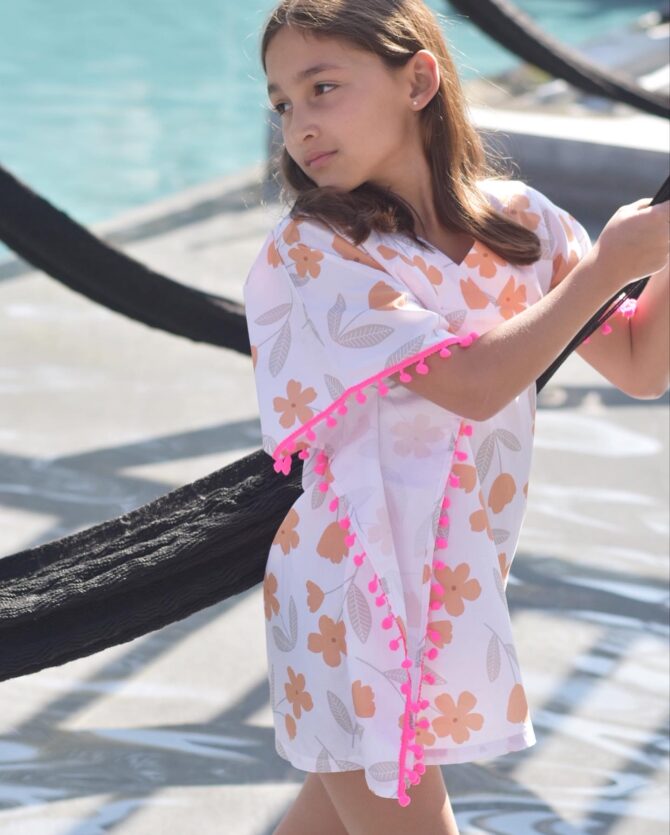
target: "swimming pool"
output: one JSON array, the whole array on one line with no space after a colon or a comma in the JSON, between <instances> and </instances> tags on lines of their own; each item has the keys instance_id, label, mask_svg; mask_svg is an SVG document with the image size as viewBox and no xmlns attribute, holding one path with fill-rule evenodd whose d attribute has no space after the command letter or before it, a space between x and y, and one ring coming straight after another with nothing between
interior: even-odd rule
<instances>
[{"instance_id":1,"label":"swimming pool","mask_svg":"<svg viewBox=\"0 0 670 835\"><path fill-rule=\"evenodd\" d=\"M10 171L76 219L86 224L115 216L119 212L250 165L264 158L268 117L262 69L257 56L261 25L275 1L265 0L240 4L231 0L191 0L188 4L158 0L119 0L109 5L87 0L25 0L3 6L0 19L0 160ZM651 0L517 0L517 4L561 41L575 45L615 28L658 6ZM444 29L463 79L500 72L514 65L518 60L475 29L439 0L429 0L430 7L448 19ZM0 243L0 259L8 253Z\"/></svg>"}]
</instances>

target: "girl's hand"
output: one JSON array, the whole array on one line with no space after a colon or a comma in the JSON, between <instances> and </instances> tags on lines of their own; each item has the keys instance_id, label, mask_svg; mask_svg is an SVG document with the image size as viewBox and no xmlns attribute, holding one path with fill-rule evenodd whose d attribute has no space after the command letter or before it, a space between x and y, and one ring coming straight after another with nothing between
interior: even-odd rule
<instances>
[{"instance_id":1,"label":"girl's hand","mask_svg":"<svg viewBox=\"0 0 670 835\"><path fill-rule=\"evenodd\" d=\"M651 198L643 198L632 203L621 206L605 225L594 246L598 263L602 265L602 273L611 284L611 289L613 294L632 282L660 271L668 262L670 251L669 227L670 219L670 200L651 206Z\"/></svg>"}]
</instances>

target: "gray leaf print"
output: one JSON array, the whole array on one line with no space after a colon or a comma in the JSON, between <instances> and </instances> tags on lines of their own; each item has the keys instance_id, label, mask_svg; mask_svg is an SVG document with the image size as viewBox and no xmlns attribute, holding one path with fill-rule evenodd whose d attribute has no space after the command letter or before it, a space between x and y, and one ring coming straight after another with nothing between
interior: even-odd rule
<instances>
[{"instance_id":1,"label":"gray leaf print","mask_svg":"<svg viewBox=\"0 0 670 835\"><path fill-rule=\"evenodd\" d=\"M260 325L269 325L276 321L286 314L291 308L291 303L283 303L267 311L257 318L255 322Z\"/></svg>"},{"instance_id":2,"label":"gray leaf print","mask_svg":"<svg viewBox=\"0 0 670 835\"><path fill-rule=\"evenodd\" d=\"M366 643L370 633L372 618L369 604L366 598L356 584L352 581L347 592L346 598L347 610L349 618L355 633L361 643Z\"/></svg>"},{"instance_id":3,"label":"gray leaf print","mask_svg":"<svg viewBox=\"0 0 670 835\"><path fill-rule=\"evenodd\" d=\"M269 370L273 377L276 377L282 369L288 355L291 342L291 332L289 319L287 319L281 328L272 349L269 360Z\"/></svg>"},{"instance_id":4,"label":"gray leaf print","mask_svg":"<svg viewBox=\"0 0 670 835\"><path fill-rule=\"evenodd\" d=\"M307 273L304 277L300 277L297 273L293 272L289 272L289 275L295 287L300 287L306 284L310 281L310 277Z\"/></svg>"},{"instance_id":5,"label":"gray leaf print","mask_svg":"<svg viewBox=\"0 0 670 835\"><path fill-rule=\"evenodd\" d=\"M495 433L491 433L484 439L477 452L475 459L475 464L477 469L480 482L483 482L487 474L491 464L495 447Z\"/></svg>"},{"instance_id":6,"label":"gray leaf print","mask_svg":"<svg viewBox=\"0 0 670 835\"><path fill-rule=\"evenodd\" d=\"M506 650L508 654L512 659L519 669L519 663L515 647L512 643L508 643L504 645Z\"/></svg>"},{"instance_id":7,"label":"gray leaf print","mask_svg":"<svg viewBox=\"0 0 670 835\"><path fill-rule=\"evenodd\" d=\"M371 765L369 769L371 776L376 780L385 782L386 781L397 780L399 775L398 768L398 763L394 761L382 761Z\"/></svg>"},{"instance_id":8,"label":"gray leaf print","mask_svg":"<svg viewBox=\"0 0 670 835\"><path fill-rule=\"evenodd\" d=\"M291 641L285 634L279 625L275 625L272 630L276 646L281 651L288 652L295 648L295 640Z\"/></svg>"},{"instance_id":9,"label":"gray leaf print","mask_svg":"<svg viewBox=\"0 0 670 835\"><path fill-rule=\"evenodd\" d=\"M507 530L494 528L492 530L494 544L498 545L502 544L509 539L509 531Z\"/></svg>"},{"instance_id":10,"label":"gray leaf print","mask_svg":"<svg viewBox=\"0 0 670 835\"><path fill-rule=\"evenodd\" d=\"M328 310L327 319L329 332L331 337L334 341L337 341L337 336L340 328L342 315L346 307L346 303L342 295L338 293L335 304Z\"/></svg>"},{"instance_id":11,"label":"gray leaf print","mask_svg":"<svg viewBox=\"0 0 670 835\"><path fill-rule=\"evenodd\" d=\"M443 685L447 683L447 680L441 676L437 673L430 667L424 663L424 668L423 666L424 673L427 673L433 676L435 684Z\"/></svg>"},{"instance_id":12,"label":"gray leaf print","mask_svg":"<svg viewBox=\"0 0 670 835\"><path fill-rule=\"evenodd\" d=\"M497 590L503 602L507 603L504 587L503 579L501 574L498 568L494 567L492 570L494 578L494 582Z\"/></svg>"},{"instance_id":13,"label":"gray leaf print","mask_svg":"<svg viewBox=\"0 0 670 835\"><path fill-rule=\"evenodd\" d=\"M489 681L494 681L498 676L500 671L501 661L498 637L494 634L492 634L488 644L487 655L487 672Z\"/></svg>"},{"instance_id":14,"label":"gray leaf print","mask_svg":"<svg viewBox=\"0 0 670 835\"><path fill-rule=\"evenodd\" d=\"M557 248L556 245L556 241L554 233L553 228L548 211L543 209L541 213L544 219L545 226L549 235L550 253L552 258Z\"/></svg>"},{"instance_id":15,"label":"gray leaf print","mask_svg":"<svg viewBox=\"0 0 670 835\"><path fill-rule=\"evenodd\" d=\"M323 746L316 760L316 772L330 772L331 770L328 753Z\"/></svg>"},{"instance_id":16,"label":"gray leaf print","mask_svg":"<svg viewBox=\"0 0 670 835\"><path fill-rule=\"evenodd\" d=\"M269 684L270 694L270 703L274 711L275 705L275 698L274 675L274 665L271 665L270 674L270 680Z\"/></svg>"},{"instance_id":17,"label":"gray leaf print","mask_svg":"<svg viewBox=\"0 0 670 835\"><path fill-rule=\"evenodd\" d=\"M384 671L384 675L387 679L401 683L404 683L407 679L407 672L405 668L393 668L388 670Z\"/></svg>"},{"instance_id":18,"label":"gray leaf print","mask_svg":"<svg viewBox=\"0 0 670 835\"><path fill-rule=\"evenodd\" d=\"M318 484L320 483L320 479L314 483L311 495L311 506L313 510L319 509L326 499L326 492L319 491Z\"/></svg>"},{"instance_id":19,"label":"gray leaf print","mask_svg":"<svg viewBox=\"0 0 670 835\"><path fill-rule=\"evenodd\" d=\"M462 326L466 318L467 311L463 309L463 310L452 311L445 313L445 317L449 323L451 329L459 330Z\"/></svg>"},{"instance_id":20,"label":"gray leaf print","mask_svg":"<svg viewBox=\"0 0 670 835\"><path fill-rule=\"evenodd\" d=\"M391 335L395 330L388 326L380 324L370 324L351 329L341 334L333 340L344 347L355 348L363 348L372 347L378 344Z\"/></svg>"},{"instance_id":21,"label":"gray leaf print","mask_svg":"<svg viewBox=\"0 0 670 835\"><path fill-rule=\"evenodd\" d=\"M311 319L308 315L306 306L303 301L303 311L305 318L306 324L309 325L312 332L317 340L325 347L325 345L319 333L315 327Z\"/></svg>"},{"instance_id":22,"label":"gray leaf print","mask_svg":"<svg viewBox=\"0 0 670 835\"><path fill-rule=\"evenodd\" d=\"M355 770L361 769L364 767L360 764L345 760L335 760L339 768L344 771Z\"/></svg>"},{"instance_id":23,"label":"gray leaf print","mask_svg":"<svg viewBox=\"0 0 670 835\"><path fill-rule=\"evenodd\" d=\"M345 705L339 697L333 691L326 690L331 713L340 727L349 734L354 734L354 724Z\"/></svg>"},{"instance_id":24,"label":"gray leaf print","mask_svg":"<svg viewBox=\"0 0 670 835\"><path fill-rule=\"evenodd\" d=\"M344 393L344 387L340 380L332 375L328 374L324 374L324 379L332 400L336 400L338 398Z\"/></svg>"},{"instance_id":25,"label":"gray leaf print","mask_svg":"<svg viewBox=\"0 0 670 835\"><path fill-rule=\"evenodd\" d=\"M509 449L516 451L521 451L521 445L517 437L511 432L502 428L498 428L495 432L498 439Z\"/></svg>"},{"instance_id":26,"label":"gray leaf print","mask_svg":"<svg viewBox=\"0 0 670 835\"><path fill-rule=\"evenodd\" d=\"M387 359L384 365L384 369L390 367L398 363L405 358L413 355L420 351L425 338L425 334L420 334L402 345L391 354Z\"/></svg>"},{"instance_id":27,"label":"gray leaf print","mask_svg":"<svg viewBox=\"0 0 670 835\"><path fill-rule=\"evenodd\" d=\"M289 599L289 623L291 638L295 645L297 638L297 611L294 599L292 596Z\"/></svg>"}]
</instances>

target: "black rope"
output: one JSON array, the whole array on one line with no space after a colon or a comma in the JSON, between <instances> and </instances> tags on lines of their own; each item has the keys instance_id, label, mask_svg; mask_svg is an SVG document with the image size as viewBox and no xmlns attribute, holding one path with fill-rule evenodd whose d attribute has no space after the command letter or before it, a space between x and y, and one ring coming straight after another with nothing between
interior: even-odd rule
<instances>
[{"instance_id":1,"label":"black rope","mask_svg":"<svg viewBox=\"0 0 670 835\"><path fill-rule=\"evenodd\" d=\"M603 68L583 58L580 54L554 38L535 24L528 15L508 0L447 0L447 4L463 14L479 29L517 56L543 70L553 77L563 79L583 91L625 103L641 111L666 118L670 115L668 95L649 91L624 75Z\"/></svg>"}]
</instances>

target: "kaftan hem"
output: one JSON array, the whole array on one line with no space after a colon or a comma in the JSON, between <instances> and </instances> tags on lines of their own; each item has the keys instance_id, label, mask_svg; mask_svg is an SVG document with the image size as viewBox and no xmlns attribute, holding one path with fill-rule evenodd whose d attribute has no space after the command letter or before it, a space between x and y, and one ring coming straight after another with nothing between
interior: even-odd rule
<instances>
[{"instance_id":1,"label":"kaftan hem","mask_svg":"<svg viewBox=\"0 0 670 835\"><path fill-rule=\"evenodd\" d=\"M518 733L488 742L456 746L449 748L425 747L422 761L427 765L444 765L483 761L527 749L535 745L537 741L532 722L527 721ZM275 735L275 750L278 755L299 770L314 773L323 773L324 769L316 768L318 758L304 755L288 748L284 743L280 742L282 752L277 745L277 735ZM356 759L356 753L348 750L340 756L333 755L331 759L351 762ZM373 792L379 796L396 799L397 793L394 779L388 795L381 795L377 789ZM343 769L336 766L328 768L327 773L357 770L365 770L363 765L358 769Z\"/></svg>"}]
</instances>

